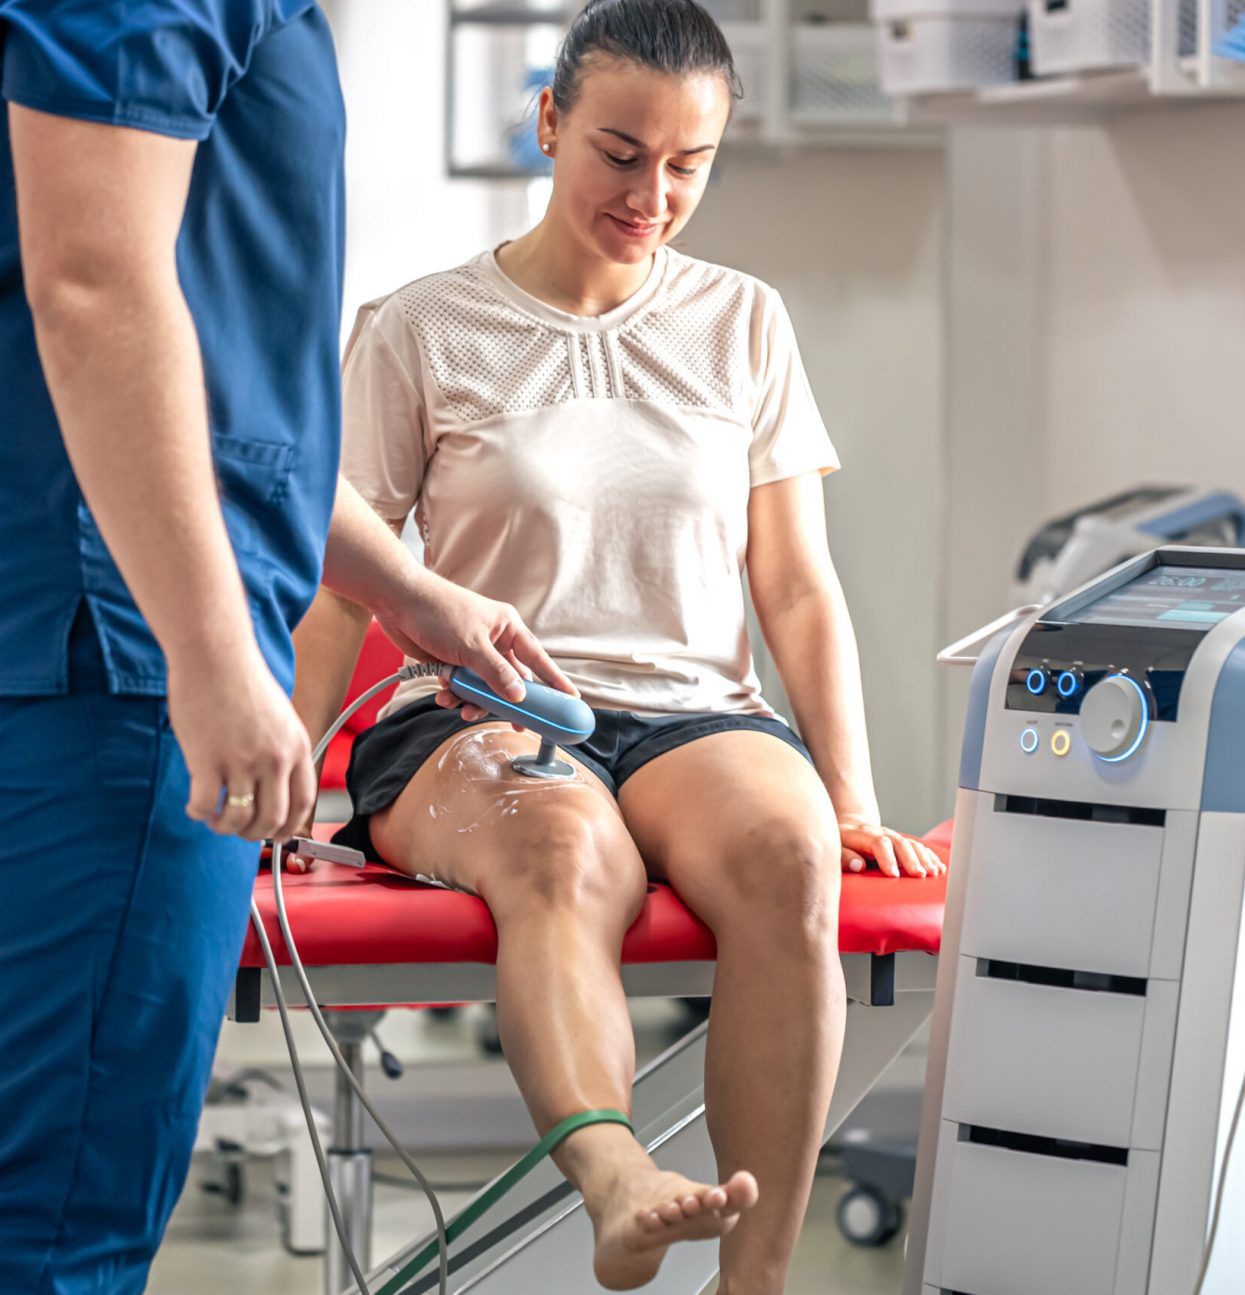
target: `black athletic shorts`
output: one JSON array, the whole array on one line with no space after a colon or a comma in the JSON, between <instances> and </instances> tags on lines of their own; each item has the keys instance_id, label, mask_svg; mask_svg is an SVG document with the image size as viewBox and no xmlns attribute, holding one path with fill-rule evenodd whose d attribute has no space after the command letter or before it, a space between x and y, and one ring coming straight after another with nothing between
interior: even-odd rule
<instances>
[{"instance_id":1,"label":"black athletic shorts","mask_svg":"<svg viewBox=\"0 0 1245 1295\"><path fill-rule=\"evenodd\" d=\"M352 819L335 835L334 841L361 849L369 859L378 859L367 828L370 816L393 804L423 763L450 737L473 724L498 722L492 718L464 723L458 710L439 706L431 696L406 705L359 735L354 744L346 779L354 810ZM668 751L713 733L736 730L754 730L768 733L792 747L812 763L810 753L796 733L780 719L744 713L696 713L649 716L620 711L595 709L596 729L591 737L571 749L574 758L597 775L613 795L637 769Z\"/></svg>"}]
</instances>

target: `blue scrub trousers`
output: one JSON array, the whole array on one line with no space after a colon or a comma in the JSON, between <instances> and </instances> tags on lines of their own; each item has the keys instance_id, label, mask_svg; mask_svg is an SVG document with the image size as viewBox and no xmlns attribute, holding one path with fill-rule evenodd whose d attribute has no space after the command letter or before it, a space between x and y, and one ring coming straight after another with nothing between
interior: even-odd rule
<instances>
[{"instance_id":1,"label":"blue scrub trousers","mask_svg":"<svg viewBox=\"0 0 1245 1295\"><path fill-rule=\"evenodd\" d=\"M243 938L258 855L256 844L217 836L185 815L190 778L162 699L108 695L97 641L86 614L80 614L71 642L69 695L0 699L0 1291L5 1295L138 1295L186 1176L201 1105Z\"/></svg>"}]
</instances>

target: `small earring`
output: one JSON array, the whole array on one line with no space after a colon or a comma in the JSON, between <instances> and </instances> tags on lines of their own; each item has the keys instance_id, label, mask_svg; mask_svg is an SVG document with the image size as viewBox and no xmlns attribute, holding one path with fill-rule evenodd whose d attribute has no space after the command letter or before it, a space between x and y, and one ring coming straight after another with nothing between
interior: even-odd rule
<instances>
[{"instance_id":1,"label":"small earring","mask_svg":"<svg viewBox=\"0 0 1245 1295\"><path fill-rule=\"evenodd\" d=\"M543 151L547 154L551 152L551 143L546 142L541 145Z\"/></svg>"}]
</instances>

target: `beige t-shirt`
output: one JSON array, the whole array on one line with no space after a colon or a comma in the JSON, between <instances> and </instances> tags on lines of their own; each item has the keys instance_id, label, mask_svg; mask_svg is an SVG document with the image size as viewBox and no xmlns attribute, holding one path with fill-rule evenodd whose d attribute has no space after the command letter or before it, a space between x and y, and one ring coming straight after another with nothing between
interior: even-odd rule
<instances>
[{"instance_id":1,"label":"beige t-shirt","mask_svg":"<svg viewBox=\"0 0 1245 1295\"><path fill-rule=\"evenodd\" d=\"M645 284L621 306L599 317L571 316L525 293L504 275L490 251L455 269L418 280L361 309L345 358L343 472L374 509L390 520L415 511L430 569L481 594L511 603L591 705L641 713L766 712L747 641L741 574L747 545L747 507L751 487L839 465L815 405L787 314L777 292L750 276L662 249ZM405 682L384 713L436 689L435 679Z\"/></svg>"}]
</instances>

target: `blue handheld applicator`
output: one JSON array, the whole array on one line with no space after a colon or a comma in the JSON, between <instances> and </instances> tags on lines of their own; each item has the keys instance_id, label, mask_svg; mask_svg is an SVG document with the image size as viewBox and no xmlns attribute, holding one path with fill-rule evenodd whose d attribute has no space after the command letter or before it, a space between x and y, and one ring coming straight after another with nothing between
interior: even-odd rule
<instances>
[{"instance_id":1,"label":"blue handheld applicator","mask_svg":"<svg viewBox=\"0 0 1245 1295\"><path fill-rule=\"evenodd\" d=\"M406 664L396 677L405 679L448 675L450 691L462 701L476 705L495 717L515 723L536 733L542 741L537 755L515 757L511 767L525 776L547 779L571 778L575 772L572 766L556 758L558 745L572 746L590 737L595 728L595 717L590 707L580 699L535 681L525 681L526 692L523 701L515 703L498 695L481 676L464 667L451 667L445 663L428 662Z\"/></svg>"}]
</instances>

